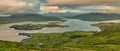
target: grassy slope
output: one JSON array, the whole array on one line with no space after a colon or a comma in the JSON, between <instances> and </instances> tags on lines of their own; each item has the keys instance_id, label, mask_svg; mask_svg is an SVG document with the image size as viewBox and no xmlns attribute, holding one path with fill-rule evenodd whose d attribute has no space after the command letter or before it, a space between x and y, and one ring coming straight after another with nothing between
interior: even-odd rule
<instances>
[{"instance_id":1,"label":"grassy slope","mask_svg":"<svg viewBox=\"0 0 120 51\"><path fill-rule=\"evenodd\" d=\"M13 42L5 41L1 41L0 39L0 51L60 51L60 49L50 48L41 48L38 46L31 45L22 43Z\"/></svg>"},{"instance_id":2,"label":"grassy slope","mask_svg":"<svg viewBox=\"0 0 120 51\"><path fill-rule=\"evenodd\" d=\"M41 33L35 34L34 36L29 39L28 40L29 44L30 42L33 43L43 43L43 45L48 47L48 46L52 47L56 46L60 44L65 44L63 43L68 42L72 40L73 39L74 39L87 36L93 34L93 32L79 32L75 31L77 32L72 32L58 33L43 33L45 34Z\"/></svg>"},{"instance_id":3,"label":"grassy slope","mask_svg":"<svg viewBox=\"0 0 120 51\"><path fill-rule=\"evenodd\" d=\"M40 47L45 48L58 48L63 51L70 50L76 51L80 50L84 50L87 51L84 49L77 48L71 47L69 48L63 44L65 44L71 42L74 40L75 40L79 41L76 39L83 39L85 37L90 36L94 33L96 32L84 32L74 31L76 32L71 32L59 33L55 33L41 34L43 33L39 34L41 33L36 34L31 38L26 41L26 43L33 44L34 45L38 45L42 43L43 45ZM74 43L73 44L74 46Z\"/></svg>"},{"instance_id":4,"label":"grassy slope","mask_svg":"<svg viewBox=\"0 0 120 51\"><path fill-rule=\"evenodd\" d=\"M35 51L41 49L34 46L26 44L13 42L4 41L0 41L0 51L25 51L29 50L32 51L34 50Z\"/></svg>"},{"instance_id":5,"label":"grassy slope","mask_svg":"<svg viewBox=\"0 0 120 51\"><path fill-rule=\"evenodd\" d=\"M102 23L101 24L97 24L95 25L101 28L102 28L103 31L97 33L93 32L72 32L58 33L54 34L56 33L48 34L39 34L39 33L35 35L31 38L26 41L28 42L32 42L37 43L34 45L38 45L39 43L43 43L43 46L41 47L48 48L60 48L62 50L66 50L64 49L70 50L74 50L78 51L76 50L91 51L89 50L96 51L119 51L120 45L120 28L119 30L120 24L114 23L105 23L107 24Z\"/></svg>"},{"instance_id":6,"label":"grassy slope","mask_svg":"<svg viewBox=\"0 0 120 51\"><path fill-rule=\"evenodd\" d=\"M42 48L38 46L31 45L27 44L14 42L4 41L0 41L0 51L81 51L81 49L76 49L78 48L74 49L70 48L71 49L66 48L62 49L58 48ZM82 51L84 51L83 49ZM85 51L86 51L86 50L85 49ZM88 49L88 51L89 51L89 50Z\"/></svg>"}]
</instances>

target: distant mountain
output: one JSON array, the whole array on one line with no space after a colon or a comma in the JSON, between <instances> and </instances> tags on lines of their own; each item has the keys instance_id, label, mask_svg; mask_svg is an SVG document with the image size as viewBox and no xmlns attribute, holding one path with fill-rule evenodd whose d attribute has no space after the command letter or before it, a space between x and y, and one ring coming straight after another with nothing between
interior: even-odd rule
<instances>
[{"instance_id":1,"label":"distant mountain","mask_svg":"<svg viewBox=\"0 0 120 51\"><path fill-rule=\"evenodd\" d=\"M120 14L112 13L87 13L89 14L84 14L78 15L74 17L67 17L69 18L73 18L71 19L75 18L73 19L79 19L89 21L100 21L111 20L120 19Z\"/></svg>"},{"instance_id":2,"label":"distant mountain","mask_svg":"<svg viewBox=\"0 0 120 51\"><path fill-rule=\"evenodd\" d=\"M38 14L13 14L9 17L40 17L42 15Z\"/></svg>"},{"instance_id":3,"label":"distant mountain","mask_svg":"<svg viewBox=\"0 0 120 51\"><path fill-rule=\"evenodd\" d=\"M64 17L70 19L79 19L89 21L100 21L113 20L120 19L120 14L114 13L89 13L85 14L75 13L70 12L60 13L59 12L55 13L49 12L50 13L40 14L13 14L9 17L3 19L10 19L16 20L15 19L21 20L19 19L24 20L29 20L27 21L32 20L36 21L37 19L37 21L50 20L60 20L59 17ZM2 19L4 18L0 18Z\"/></svg>"},{"instance_id":4,"label":"distant mountain","mask_svg":"<svg viewBox=\"0 0 120 51\"><path fill-rule=\"evenodd\" d=\"M78 13L64 12L66 13L54 12L47 12L49 13L39 14L13 14L9 17L73 17L79 15Z\"/></svg>"},{"instance_id":5,"label":"distant mountain","mask_svg":"<svg viewBox=\"0 0 120 51\"><path fill-rule=\"evenodd\" d=\"M42 16L39 14L12 14L11 16L7 17L0 17L0 24L14 23L21 22L27 22L31 21L35 22L46 21L65 21L61 19L63 18L53 17Z\"/></svg>"},{"instance_id":6,"label":"distant mountain","mask_svg":"<svg viewBox=\"0 0 120 51\"><path fill-rule=\"evenodd\" d=\"M48 13L42 14L42 16L53 17L73 17L79 15L81 14L79 13L67 12L63 13L57 12L53 13L55 12L50 12Z\"/></svg>"}]
</instances>

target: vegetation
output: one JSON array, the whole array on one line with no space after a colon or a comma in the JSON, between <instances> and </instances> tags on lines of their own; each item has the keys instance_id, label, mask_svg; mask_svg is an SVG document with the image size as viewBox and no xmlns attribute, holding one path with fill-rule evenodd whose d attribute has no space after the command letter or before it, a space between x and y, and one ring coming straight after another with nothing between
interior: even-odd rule
<instances>
[{"instance_id":1,"label":"vegetation","mask_svg":"<svg viewBox=\"0 0 120 51\"><path fill-rule=\"evenodd\" d=\"M54 48L58 49L59 48L61 50L83 50L81 49L77 48L79 49L75 48L71 47L72 48L67 48L67 46L64 46L64 44L69 43L76 39L78 41L80 39L82 39L88 36L90 36L95 33L97 32L87 32L77 31L75 31L73 32L58 33L41 33L31 34L34 36L30 36L32 37L22 42L34 45L42 46L40 47L44 48ZM29 35L31 35L30 33ZM25 35L25 34L24 33L24 35ZM73 43L73 45L74 45L74 44Z\"/></svg>"},{"instance_id":2,"label":"vegetation","mask_svg":"<svg viewBox=\"0 0 120 51\"><path fill-rule=\"evenodd\" d=\"M38 46L27 44L15 42L5 41L1 41L0 39L0 51L62 51L60 49L54 48L42 48L39 46ZM66 48L65 51L67 50Z\"/></svg>"},{"instance_id":3,"label":"vegetation","mask_svg":"<svg viewBox=\"0 0 120 51\"><path fill-rule=\"evenodd\" d=\"M58 48L63 51L67 49L67 50L80 51L119 51L120 49L119 50L120 46L120 40L119 42L120 38L120 28L119 30L120 24L118 23L102 23L94 25L95 26L102 27L100 28L104 31L98 32L86 32L76 31L72 32L58 33L46 33L48 34L42 33L37 33L32 36L30 36L32 37L24 41L24 43L28 43L29 44L41 46L41 48L54 48L58 49Z\"/></svg>"},{"instance_id":4,"label":"vegetation","mask_svg":"<svg viewBox=\"0 0 120 51\"><path fill-rule=\"evenodd\" d=\"M9 17L0 17L0 24L14 23L19 22L33 21L37 22L44 21L64 21L60 18L56 17L48 17L42 16L38 14L15 14Z\"/></svg>"},{"instance_id":5,"label":"vegetation","mask_svg":"<svg viewBox=\"0 0 120 51\"><path fill-rule=\"evenodd\" d=\"M120 14L112 13L87 13L89 14L84 14L78 15L74 17L69 17L67 18L71 18L74 19L72 18L79 19L89 21L100 21L113 20L120 19Z\"/></svg>"},{"instance_id":6,"label":"vegetation","mask_svg":"<svg viewBox=\"0 0 120 51\"><path fill-rule=\"evenodd\" d=\"M40 50L40 47L35 46L21 43L14 42L4 41L0 41L0 51L36 51Z\"/></svg>"},{"instance_id":7,"label":"vegetation","mask_svg":"<svg viewBox=\"0 0 120 51\"><path fill-rule=\"evenodd\" d=\"M14 25L9 28L13 28L19 30L35 30L42 29L44 27L68 27L68 25L62 25L58 22L51 22L47 24L39 24L35 25L37 24L33 25L31 24L19 25Z\"/></svg>"},{"instance_id":8,"label":"vegetation","mask_svg":"<svg viewBox=\"0 0 120 51\"><path fill-rule=\"evenodd\" d=\"M120 30L120 23L98 23L100 24L95 24L92 26L97 26L98 27L104 31L104 30L108 31L109 29L111 31L116 30Z\"/></svg>"}]
</instances>

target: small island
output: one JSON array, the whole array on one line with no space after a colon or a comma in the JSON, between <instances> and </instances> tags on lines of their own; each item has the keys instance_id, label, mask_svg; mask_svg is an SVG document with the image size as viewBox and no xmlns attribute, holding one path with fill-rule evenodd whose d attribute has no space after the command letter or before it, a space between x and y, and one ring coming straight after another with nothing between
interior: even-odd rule
<instances>
[{"instance_id":1,"label":"small island","mask_svg":"<svg viewBox=\"0 0 120 51\"><path fill-rule=\"evenodd\" d=\"M62 25L61 22L50 22L47 24L30 24L18 25L14 25L9 28L13 28L17 30L36 30L41 29L45 27L68 27L68 25Z\"/></svg>"}]
</instances>

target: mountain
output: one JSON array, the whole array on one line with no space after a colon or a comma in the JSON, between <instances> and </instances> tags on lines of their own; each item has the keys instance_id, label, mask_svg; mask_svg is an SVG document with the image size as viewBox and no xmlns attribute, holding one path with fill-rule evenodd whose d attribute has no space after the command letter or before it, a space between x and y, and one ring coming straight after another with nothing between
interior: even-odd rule
<instances>
[{"instance_id":1,"label":"mountain","mask_svg":"<svg viewBox=\"0 0 120 51\"><path fill-rule=\"evenodd\" d=\"M42 15L38 14L13 14L9 17L40 17Z\"/></svg>"},{"instance_id":2,"label":"mountain","mask_svg":"<svg viewBox=\"0 0 120 51\"><path fill-rule=\"evenodd\" d=\"M38 21L36 22L45 21L63 21L62 18L54 17L47 16L43 16L39 14L12 14L11 16L7 17L0 17L0 24L12 23L21 22L26 22L31 21L35 22Z\"/></svg>"},{"instance_id":3,"label":"mountain","mask_svg":"<svg viewBox=\"0 0 120 51\"><path fill-rule=\"evenodd\" d=\"M51 12L47 13L41 15L43 16L52 17L73 17L80 14L80 13L67 12L62 13L58 12Z\"/></svg>"},{"instance_id":4,"label":"mountain","mask_svg":"<svg viewBox=\"0 0 120 51\"><path fill-rule=\"evenodd\" d=\"M81 14L74 17L67 17L70 18L75 19L79 19L89 21L100 21L113 20L120 19L120 14L114 13L89 13L87 14Z\"/></svg>"}]
</instances>

